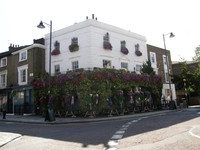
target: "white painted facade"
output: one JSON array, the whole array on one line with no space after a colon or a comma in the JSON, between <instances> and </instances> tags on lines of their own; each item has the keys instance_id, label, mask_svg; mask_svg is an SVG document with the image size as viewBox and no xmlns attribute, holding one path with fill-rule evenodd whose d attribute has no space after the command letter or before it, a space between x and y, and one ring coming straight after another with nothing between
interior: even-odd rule
<instances>
[{"instance_id":1,"label":"white painted facade","mask_svg":"<svg viewBox=\"0 0 200 150\"><path fill-rule=\"evenodd\" d=\"M72 62L78 61L78 68L91 69L95 67L103 68L103 60L107 60L111 61L111 66L117 69L121 69L121 63L128 63L128 71L134 71L138 65L142 65L148 59L147 54L146 38L140 35L114 26L103 23L93 19L88 19L80 23L77 23L73 25L54 32L52 34L52 50L54 50L54 44L57 40L60 44L60 54L55 56L51 54L51 73L54 74L55 72L54 65L60 65L60 72L64 73L69 70L72 70ZM50 44L49 34L45 35L46 57L46 70L48 73L49 67L49 42ZM109 33L110 41L112 46L112 50L107 50L103 48L103 38L106 33ZM69 46L71 43L71 39L75 37L78 38L79 51L71 52L70 53ZM121 52L121 41L126 40L126 47L130 52L126 55ZM142 51L142 56L137 56L135 53L135 44L139 44L141 53Z\"/></svg>"}]
</instances>

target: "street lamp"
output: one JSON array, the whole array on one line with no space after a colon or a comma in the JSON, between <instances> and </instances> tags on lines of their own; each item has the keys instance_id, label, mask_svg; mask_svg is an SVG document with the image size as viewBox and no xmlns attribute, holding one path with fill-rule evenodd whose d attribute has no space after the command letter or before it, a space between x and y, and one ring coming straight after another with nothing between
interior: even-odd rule
<instances>
[{"instance_id":1,"label":"street lamp","mask_svg":"<svg viewBox=\"0 0 200 150\"><path fill-rule=\"evenodd\" d=\"M50 26L50 38L49 53L49 76L51 76L51 50L52 36L52 21L50 21L50 24L46 23L42 21L41 21L37 27L41 29L44 29L46 24L49 28ZM45 122L46 120L50 121L54 121L55 119L53 114L53 110L50 111L50 105L49 107L50 103L50 82L49 84L48 99L47 110L46 114L47 113L45 117Z\"/></svg>"},{"instance_id":2,"label":"street lamp","mask_svg":"<svg viewBox=\"0 0 200 150\"><path fill-rule=\"evenodd\" d=\"M50 24L46 23L42 21L41 21L37 27L41 29L44 29L45 28L44 24L50 27L50 40L49 53L49 74L51 77L51 50L52 36L52 21L50 21Z\"/></svg>"},{"instance_id":3,"label":"street lamp","mask_svg":"<svg viewBox=\"0 0 200 150\"><path fill-rule=\"evenodd\" d=\"M169 35L170 38L176 37L175 36L171 31L170 33L164 34L163 35L164 48L166 52L166 57L167 71L167 77L168 75L167 79L168 77L169 90L170 94L169 92L170 96L170 100L172 101L172 96L171 83L171 79L169 73L169 60L167 56L167 52L165 40L165 36Z\"/></svg>"}]
</instances>

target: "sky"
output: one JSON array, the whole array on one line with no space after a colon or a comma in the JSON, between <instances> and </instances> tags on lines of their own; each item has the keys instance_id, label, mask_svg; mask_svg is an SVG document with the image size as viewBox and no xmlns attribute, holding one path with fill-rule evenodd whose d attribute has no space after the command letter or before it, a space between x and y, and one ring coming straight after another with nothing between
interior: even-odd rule
<instances>
[{"instance_id":1,"label":"sky","mask_svg":"<svg viewBox=\"0 0 200 150\"><path fill-rule=\"evenodd\" d=\"M199 12L200 0L0 0L0 18L1 22L0 27L0 52L8 51L8 48L11 43L19 46L28 45L33 43L33 39L37 39L43 37L51 31L47 28L42 30L37 28L37 26L41 20L49 24L51 19L52 21L53 32L55 31L85 20L87 15L91 19L93 13L98 19L98 21L108 24L113 25L132 32L145 36L148 44L162 48L164 48L163 33L165 36L166 47L171 53L172 61L187 60L191 60L195 55L195 48L200 45L200 14ZM167 34L173 32L175 36L174 38L169 38Z\"/></svg>"}]
</instances>

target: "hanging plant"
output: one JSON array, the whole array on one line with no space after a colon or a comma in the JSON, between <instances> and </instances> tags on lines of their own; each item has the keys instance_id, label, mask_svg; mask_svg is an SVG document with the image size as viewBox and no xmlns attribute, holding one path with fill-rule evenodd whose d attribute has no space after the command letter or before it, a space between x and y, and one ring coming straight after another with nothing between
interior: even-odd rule
<instances>
[{"instance_id":1,"label":"hanging plant","mask_svg":"<svg viewBox=\"0 0 200 150\"><path fill-rule=\"evenodd\" d=\"M104 35L103 40L103 48L107 50L112 50L112 46L109 39L110 39L109 34L108 32Z\"/></svg>"},{"instance_id":2,"label":"hanging plant","mask_svg":"<svg viewBox=\"0 0 200 150\"><path fill-rule=\"evenodd\" d=\"M79 50L78 39L79 38L74 37L73 39L72 37L71 45L69 45L69 48L70 52L74 52Z\"/></svg>"},{"instance_id":3,"label":"hanging plant","mask_svg":"<svg viewBox=\"0 0 200 150\"><path fill-rule=\"evenodd\" d=\"M106 41L104 41L103 44L103 48L107 50L112 50L112 46L110 42Z\"/></svg>"},{"instance_id":4,"label":"hanging plant","mask_svg":"<svg viewBox=\"0 0 200 150\"><path fill-rule=\"evenodd\" d=\"M129 53L128 49L125 47L121 47L121 52L126 55Z\"/></svg>"},{"instance_id":5,"label":"hanging plant","mask_svg":"<svg viewBox=\"0 0 200 150\"><path fill-rule=\"evenodd\" d=\"M138 56L142 56L142 52L140 50L139 44L136 44L135 47L135 54Z\"/></svg>"},{"instance_id":6,"label":"hanging plant","mask_svg":"<svg viewBox=\"0 0 200 150\"><path fill-rule=\"evenodd\" d=\"M54 45L54 49L51 53L51 55L59 55L60 53L60 44L57 40Z\"/></svg>"},{"instance_id":7,"label":"hanging plant","mask_svg":"<svg viewBox=\"0 0 200 150\"><path fill-rule=\"evenodd\" d=\"M121 41L121 52L126 55L130 52L129 51L126 47L126 41Z\"/></svg>"},{"instance_id":8,"label":"hanging plant","mask_svg":"<svg viewBox=\"0 0 200 150\"><path fill-rule=\"evenodd\" d=\"M51 55L59 55L60 54L60 50L53 50L51 53Z\"/></svg>"}]
</instances>

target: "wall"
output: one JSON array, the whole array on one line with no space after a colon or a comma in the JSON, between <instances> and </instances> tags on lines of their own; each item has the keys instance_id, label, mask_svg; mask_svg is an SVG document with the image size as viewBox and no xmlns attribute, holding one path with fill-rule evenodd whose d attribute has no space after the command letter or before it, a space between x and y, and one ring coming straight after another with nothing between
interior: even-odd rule
<instances>
[{"instance_id":1,"label":"wall","mask_svg":"<svg viewBox=\"0 0 200 150\"><path fill-rule=\"evenodd\" d=\"M133 71L136 64L142 65L147 59L147 54L146 41L145 37L116 27L99 22L95 20L87 20L82 22L60 30L53 32L52 37L52 50L54 49L54 45L55 41L60 42L60 50L61 54L57 56L51 56L52 63L51 70L54 74L54 65L58 64L62 65L60 67L62 73L72 69L71 62L78 60L79 62L79 68L84 68L103 67L102 60L104 59L108 59L112 61L112 65L117 69L121 69L121 62L129 62L129 71ZM110 36L110 42L113 48L112 51L103 49L103 36L108 32ZM74 37L78 37L79 51L75 52L70 52L68 47L71 43L71 39ZM46 63L45 68L48 73L49 63L49 34L47 34L45 39L46 47ZM126 40L126 46L129 50L129 54L127 55L122 54L120 51L121 46L120 43L122 40ZM140 43L140 50L142 51L143 55L139 57L135 55L135 44Z\"/></svg>"}]
</instances>

